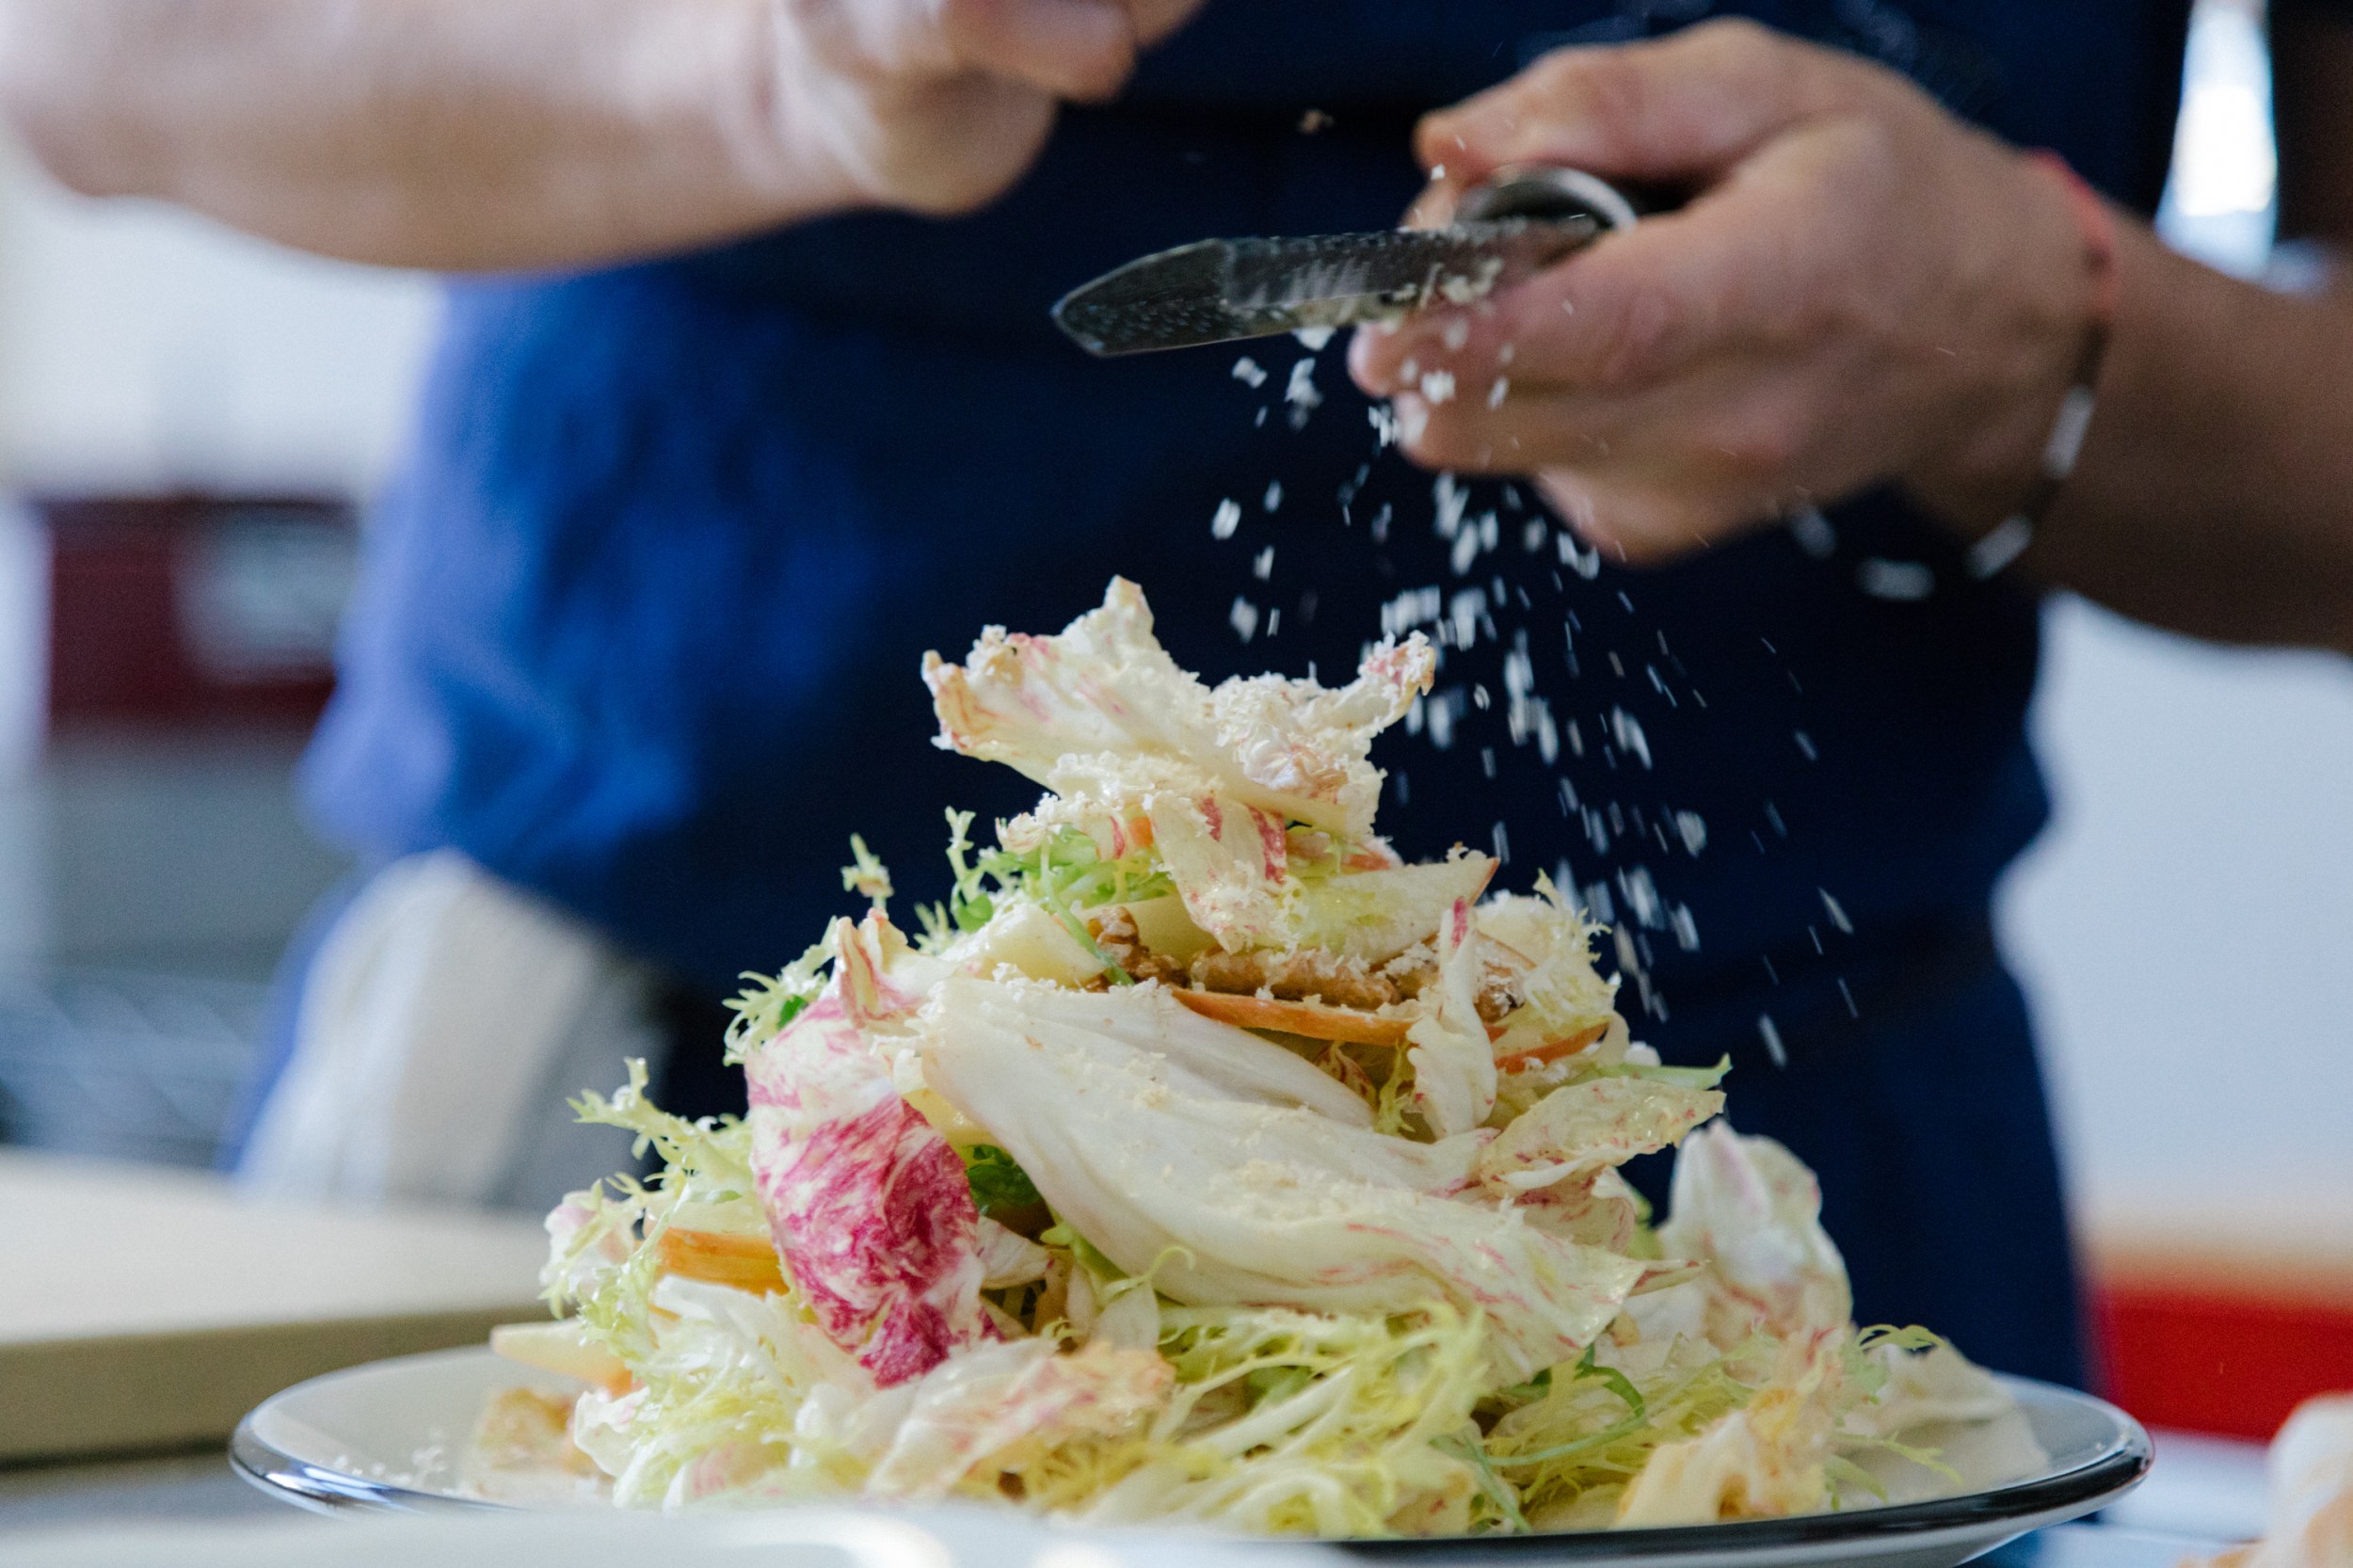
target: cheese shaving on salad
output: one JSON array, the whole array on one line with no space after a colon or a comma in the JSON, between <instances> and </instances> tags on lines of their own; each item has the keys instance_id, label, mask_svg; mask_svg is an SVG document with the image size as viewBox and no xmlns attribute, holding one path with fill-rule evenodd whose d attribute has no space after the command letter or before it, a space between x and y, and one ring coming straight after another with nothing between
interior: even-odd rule
<instances>
[{"instance_id":1,"label":"cheese shaving on salad","mask_svg":"<svg viewBox=\"0 0 2353 1568\"><path fill-rule=\"evenodd\" d=\"M1141 590L1115 580L1102 606L1053 637L986 631L963 664L925 658L944 747L1016 768L1048 792L979 851L967 815L950 812L953 894L905 931L889 917L890 878L861 846L845 882L873 907L741 999L728 1046L748 1079L749 1115L690 1124L648 1103L642 1065L616 1096L578 1101L583 1118L629 1129L662 1168L573 1194L549 1218L551 1324L502 1332L501 1352L587 1384L568 1413L564 1492L593 1472L616 1504L661 1508L812 1498L983 1499L1075 1522L1188 1522L1237 1531L1359 1537L1663 1525L1806 1512L1950 1484L1914 1429L2001 1431L1975 1482L2032 1470L2042 1457L2001 1386L1923 1330L1858 1329L1812 1176L1784 1148L1724 1125L1723 1069L1668 1068L1632 1038L1592 956L1596 927L1541 877L1532 894L1491 891L1496 862L1470 851L1406 866L1375 833L1374 739L1430 688L1435 660L1420 636L1376 646L1343 688L1270 676L1206 687L1160 648ZM1671 1217L1657 1226L1621 1167L1680 1146ZM494 1409L501 1484L513 1488L519 1432L546 1416L507 1399Z\"/></svg>"}]
</instances>

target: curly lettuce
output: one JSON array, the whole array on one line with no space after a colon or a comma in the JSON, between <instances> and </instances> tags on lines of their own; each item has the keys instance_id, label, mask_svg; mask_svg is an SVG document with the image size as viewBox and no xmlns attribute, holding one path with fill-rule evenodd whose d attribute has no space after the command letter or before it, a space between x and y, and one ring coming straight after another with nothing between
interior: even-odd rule
<instances>
[{"instance_id":1,"label":"curly lettuce","mask_svg":"<svg viewBox=\"0 0 2353 1568\"><path fill-rule=\"evenodd\" d=\"M1408 867L1373 832L1372 740L1429 686L1432 653L1418 641L1375 648L1343 688L1270 677L1207 687L1167 658L1134 585L1114 582L1102 606L1052 638L986 632L964 665L926 661L944 745L1011 764L1054 792L977 848L969 813L949 813L951 887L912 944L890 920L891 873L857 839L841 885L870 906L776 977L748 977L727 1042L751 1095L747 1117L687 1122L649 1103L642 1064L617 1094L578 1101L583 1118L625 1128L660 1171L575 1192L551 1216L546 1293L559 1320L501 1332L500 1351L587 1384L569 1411L569 1488L593 1465L618 1503L663 1508L813 1497L985 1501L1096 1524L1169 1520L1260 1534L1427 1535L1670 1524L1853 1506L2015 1475L2040 1456L2013 1400L1924 1330L1859 1330L1812 1175L1780 1145L1723 1127L1722 1068L1667 1067L1633 1039L1593 954L1597 927L1542 878L1533 897L1491 891L1495 861L1467 852ZM1670 1213L1657 1226L1621 1167L1679 1146ZM548 1435L548 1411L510 1400L485 1432L510 1458Z\"/></svg>"}]
</instances>

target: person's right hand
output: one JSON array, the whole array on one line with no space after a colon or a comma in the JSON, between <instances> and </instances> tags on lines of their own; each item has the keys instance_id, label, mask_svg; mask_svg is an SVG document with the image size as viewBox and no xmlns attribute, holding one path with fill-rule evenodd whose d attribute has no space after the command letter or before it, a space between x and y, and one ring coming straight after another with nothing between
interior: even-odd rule
<instances>
[{"instance_id":1,"label":"person's right hand","mask_svg":"<svg viewBox=\"0 0 2353 1568\"><path fill-rule=\"evenodd\" d=\"M1061 102L1103 102L1125 85L1140 51L1177 29L1204 0L772 0L780 63L774 111L796 152L824 162L840 183L843 201L940 215L966 212L992 200L1023 175L1048 137Z\"/></svg>"}]
</instances>

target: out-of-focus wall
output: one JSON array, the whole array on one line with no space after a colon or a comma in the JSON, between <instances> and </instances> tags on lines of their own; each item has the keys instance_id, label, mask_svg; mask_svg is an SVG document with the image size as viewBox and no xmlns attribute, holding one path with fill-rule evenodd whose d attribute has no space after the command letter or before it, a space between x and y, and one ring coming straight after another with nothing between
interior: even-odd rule
<instances>
[{"instance_id":1,"label":"out-of-focus wall","mask_svg":"<svg viewBox=\"0 0 2353 1568\"><path fill-rule=\"evenodd\" d=\"M2137 627L2074 600L2058 600L2046 616L2049 660L2034 722L2057 804L2054 827L2014 873L2001 908L2007 947L2030 985L2057 1090L2068 1161L2094 1207L2136 1211L2244 1205L2249 1224L2330 1208L2353 1223L2353 668L2336 655L2220 650Z\"/></svg>"},{"instance_id":2,"label":"out-of-focus wall","mask_svg":"<svg viewBox=\"0 0 2353 1568\"><path fill-rule=\"evenodd\" d=\"M324 517L374 485L393 458L437 306L430 280L306 260L155 205L88 203L57 190L0 142L0 1142L199 1165L212 1161L266 1016L264 981L297 923L347 864L303 825L291 785L301 730L282 718L122 702L102 714L88 701L94 674L113 696L176 690L163 649L213 657L227 649L197 635L228 627L265 660L316 655L314 616L350 542L333 527L287 528L286 516ZM311 496L325 504L305 509L216 505L210 533L168 532L121 509L59 533L56 507L37 512L17 499L144 496L183 490L214 497Z\"/></svg>"},{"instance_id":3,"label":"out-of-focus wall","mask_svg":"<svg viewBox=\"0 0 2353 1568\"><path fill-rule=\"evenodd\" d=\"M434 284L419 276L348 266L296 255L156 204L87 202L51 186L13 148L0 147L0 463L11 487L35 489L137 491L184 488L361 491L385 471L396 447L437 308Z\"/></svg>"}]
</instances>

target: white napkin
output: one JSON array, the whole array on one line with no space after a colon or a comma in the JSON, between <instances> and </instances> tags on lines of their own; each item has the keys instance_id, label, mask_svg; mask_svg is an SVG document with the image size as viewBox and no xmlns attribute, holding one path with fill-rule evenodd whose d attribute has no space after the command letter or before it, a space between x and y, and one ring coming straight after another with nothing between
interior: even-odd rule
<instances>
[{"instance_id":1,"label":"white napkin","mask_svg":"<svg viewBox=\"0 0 2353 1568\"><path fill-rule=\"evenodd\" d=\"M261 1114L238 1174L248 1186L277 1197L368 1203L419 1199L545 1209L568 1192L631 1164L624 1134L574 1125L565 1102L587 1088L608 1093L624 1080L626 1057L660 1058L664 1041L650 1016L651 977L580 921L503 883L454 851L400 859L371 880L318 948L299 1006L294 1054Z\"/></svg>"}]
</instances>

